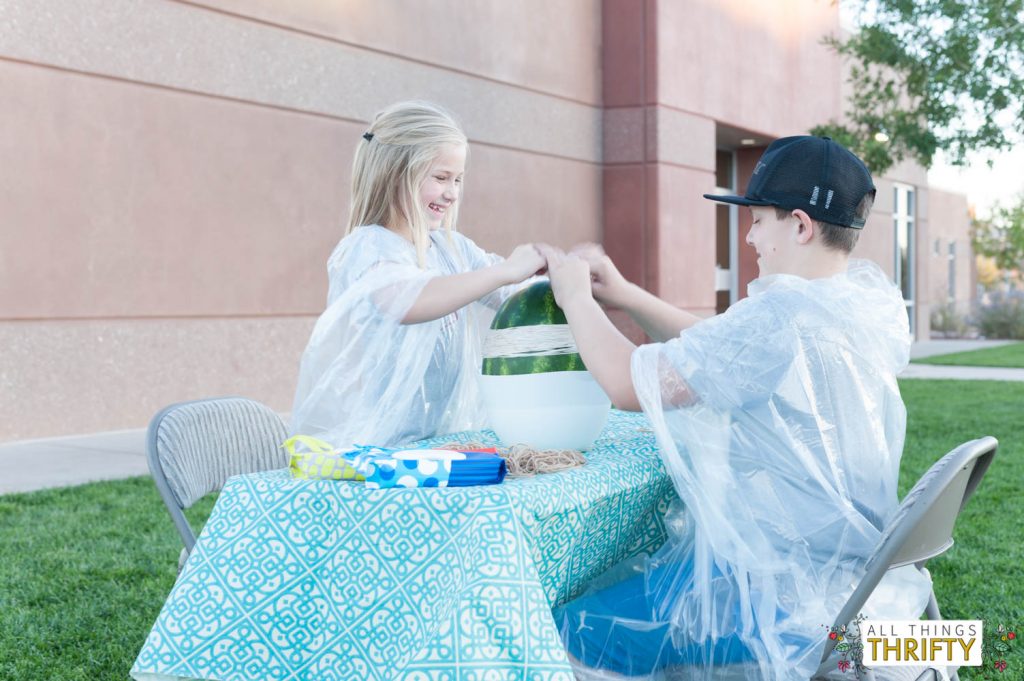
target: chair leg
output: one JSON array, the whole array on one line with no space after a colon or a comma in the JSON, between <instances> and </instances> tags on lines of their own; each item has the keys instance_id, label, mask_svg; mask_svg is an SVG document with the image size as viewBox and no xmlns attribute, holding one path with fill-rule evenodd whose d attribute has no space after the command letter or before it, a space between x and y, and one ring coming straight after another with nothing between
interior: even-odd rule
<instances>
[{"instance_id":1,"label":"chair leg","mask_svg":"<svg viewBox=\"0 0 1024 681\"><path fill-rule=\"evenodd\" d=\"M935 595L934 589L932 589L929 594L929 599L926 608L925 613L928 619L937 620L941 619L941 616ZM931 577L930 573L923 563L919 563L915 565L923 575L931 581Z\"/></svg>"},{"instance_id":2,"label":"chair leg","mask_svg":"<svg viewBox=\"0 0 1024 681\"><path fill-rule=\"evenodd\" d=\"M935 620L941 620L942 618L933 589L930 594L928 604L925 612L928 619ZM958 674L956 669L947 669L947 675L950 681L960 681ZM938 678L938 673L935 671L935 677Z\"/></svg>"},{"instance_id":3,"label":"chair leg","mask_svg":"<svg viewBox=\"0 0 1024 681\"><path fill-rule=\"evenodd\" d=\"M925 612L928 618L932 620L940 620L941 616L934 592L933 590L929 596L929 600Z\"/></svg>"},{"instance_id":4,"label":"chair leg","mask_svg":"<svg viewBox=\"0 0 1024 681\"><path fill-rule=\"evenodd\" d=\"M933 589L929 593L929 598L925 613L928 619L935 620L941 620L941 615L935 594ZM947 675L950 681L960 681L956 668L947 668ZM931 574L923 564L919 564L918 569L931 580ZM933 677L937 681L941 678L936 670L930 670ZM929 678L926 671L921 678Z\"/></svg>"}]
</instances>

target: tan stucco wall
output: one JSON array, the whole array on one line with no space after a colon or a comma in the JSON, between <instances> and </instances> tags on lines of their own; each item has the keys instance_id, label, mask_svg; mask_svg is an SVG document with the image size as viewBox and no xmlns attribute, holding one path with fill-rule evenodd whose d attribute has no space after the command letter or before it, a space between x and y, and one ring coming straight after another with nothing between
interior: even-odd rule
<instances>
[{"instance_id":1,"label":"tan stucco wall","mask_svg":"<svg viewBox=\"0 0 1024 681\"><path fill-rule=\"evenodd\" d=\"M748 0L681 0L657 3L658 97L659 104L776 137L805 133L811 126L840 115L841 64L835 54L820 42L823 36L839 30L838 4L826 1L782 0L755 3Z\"/></svg>"},{"instance_id":2,"label":"tan stucco wall","mask_svg":"<svg viewBox=\"0 0 1024 681\"><path fill-rule=\"evenodd\" d=\"M976 270L970 243L970 218L967 200L963 195L934 188L929 189L929 204L930 226L929 241L923 244L923 259L927 259L929 274L927 281L929 299L934 307L946 304L949 295L950 271L949 244L955 243L953 302L958 313L962 315L969 314L975 296Z\"/></svg>"},{"instance_id":3,"label":"tan stucco wall","mask_svg":"<svg viewBox=\"0 0 1024 681\"><path fill-rule=\"evenodd\" d=\"M324 260L338 239L347 206L351 153L369 118L388 103L413 97L433 100L456 112L472 142L460 228L486 248L505 254L518 243L543 239L565 247L582 240L602 240L626 274L672 302L705 315L714 312L714 207L700 196L714 188L716 129L746 130L765 142L840 116L846 94L838 59L820 41L838 28L838 7L829 1L660 0L460 0L348 2L253 0L166 0L141 4L127 0L14 0L0 6L0 152L11 161L0 166L0 342L0 406L10 417L0 425L0 441L144 426L153 413L169 402L228 393L248 395L283 411L289 410L301 351L326 294ZM964 230L957 198L933 197L921 167L907 163L878 178L879 200L856 253L893 271L892 181L918 188L918 329L927 333L928 298L945 266L931 261L931 243ZM757 268L743 241L750 220L740 211L740 292ZM739 150L740 191L761 148ZM929 215L950 216L937 228Z\"/></svg>"},{"instance_id":4,"label":"tan stucco wall","mask_svg":"<svg viewBox=\"0 0 1024 681\"><path fill-rule=\"evenodd\" d=\"M769 3L752 3L741 0L681 0L672 3L649 0L606 0L604 7L604 134L606 175L604 205L606 243L626 274L670 301L706 316L715 312L715 268L714 205L700 197L715 188L716 125L754 132L761 140L806 132L811 126L841 116L841 66L837 57L820 42L824 35L839 30L838 9L833 3L791 0ZM742 241L750 221L745 214L740 217L740 292L755 274L755 266ZM741 190L761 146L751 161L739 163Z\"/></svg>"},{"instance_id":5,"label":"tan stucco wall","mask_svg":"<svg viewBox=\"0 0 1024 681\"><path fill-rule=\"evenodd\" d=\"M230 2L136 4L127 0L21 1L0 4L0 149L10 162L0 165L0 203L4 208L0 245L0 336L4 341L0 441L143 426L157 409L173 401L230 393L255 397L282 411L290 408L299 355L326 294L324 261L342 232L353 146L373 113L395 100L423 97L447 106L461 119L472 143L461 228L486 248L506 253L519 242L543 239L564 245L601 237L601 132L599 47L600 13L597 1L484 3L471 13L457 0L409 13L410 3Z\"/></svg>"}]
</instances>

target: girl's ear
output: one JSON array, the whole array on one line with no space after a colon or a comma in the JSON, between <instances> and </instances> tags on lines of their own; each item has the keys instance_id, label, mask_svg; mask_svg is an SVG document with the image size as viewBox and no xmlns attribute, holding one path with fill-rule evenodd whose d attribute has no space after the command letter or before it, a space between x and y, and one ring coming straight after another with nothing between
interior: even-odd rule
<instances>
[{"instance_id":1,"label":"girl's ear","mask_svg":"<svg viewBox=\"0 0 1024 681\"><path fill-rule=\"evenodd\" d=\"M797 209L791 213L798 221L795 225L796 232L795 233L796 242L802 244L808 244L813 238L816 231L816 226L812 218L803 210Z\"/></svg>"}]
</instances>

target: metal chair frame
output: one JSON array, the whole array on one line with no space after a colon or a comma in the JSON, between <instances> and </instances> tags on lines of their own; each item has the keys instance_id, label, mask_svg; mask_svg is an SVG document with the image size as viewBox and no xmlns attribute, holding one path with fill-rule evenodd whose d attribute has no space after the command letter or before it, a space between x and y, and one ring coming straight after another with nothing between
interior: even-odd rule
<instances>
[{"instance_id":1,"label":"metal chair frame","mask_svg":"<svg viewBox=\"0 0 1024 681\"><path fill-rule=\"evenodd\" d=\"M220 397L172 404L159 411L151 420L147 434L147 459L152 477L184 546L179 559L179 572L196 543L196 535L183 512L202 496L220 489L231 475L287 467L287 455L279 447L288 434L283 420L267 406L253 400L240 397ZM190 466L186 474L176 466L180 463ZM192 473L193 479L186 481L187 473Z\"/></svg>"}]
</instances>

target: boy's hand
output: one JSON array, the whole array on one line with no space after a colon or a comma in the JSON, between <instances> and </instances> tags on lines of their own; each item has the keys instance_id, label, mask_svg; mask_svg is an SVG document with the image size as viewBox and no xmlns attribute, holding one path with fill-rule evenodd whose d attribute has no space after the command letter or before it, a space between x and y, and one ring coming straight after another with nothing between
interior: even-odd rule
<instances>
[{"instance_id":1,"label":"boy's hand","mask_svg":"<svg viewBox=\"0 0 1024 681\"><path fill-rule=\"evenodd\" d=\"M571 249L570 254L578 256L589 264L593 280L592 287L594 297L599 301L607 305L619 307L623 305L631 284L621 274L599 244L591 243L583 243L575 246Z\"/></svg>"},{"instance_id":2,"label":"boy's hand","mask_svg":"<svg viewBox=\"0 0 1024 681\"><path fill-rule=\"evenodd\" d=\"M543 272L545 268L545 258L533 244L525 244L516 247L502 264L506 271L508 283L518 283L530 277Z\"/></svg>"},{"instance_id":3,"label":"boy's hand","mask_svg":"<svg viewBox=\"0 0 1024 681\"><path fill-rule=\"evenodd\" d=\"M547 261L547 269L556 302L563 310L581 301L592 299L590 267L586 261L574 255L567 255L559 249L545 245L537 246Z\"/></svg>"}]
</instances>

